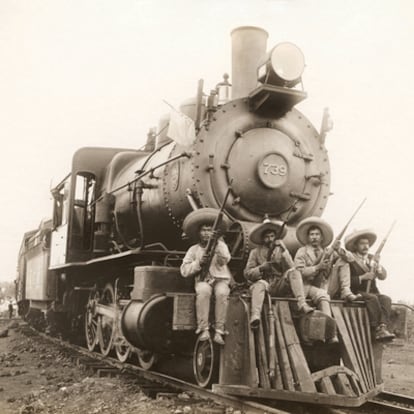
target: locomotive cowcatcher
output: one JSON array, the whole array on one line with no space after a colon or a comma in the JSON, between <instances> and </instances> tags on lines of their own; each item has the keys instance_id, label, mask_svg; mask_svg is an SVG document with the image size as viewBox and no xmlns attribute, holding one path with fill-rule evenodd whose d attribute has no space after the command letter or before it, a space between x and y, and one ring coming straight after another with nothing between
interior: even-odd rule
<instances>
[{"instance_id":1,"label":"locomotive cowcatcher","mask_svg":"<svg viewBox=\"0 0 414 414\"><path fill-rule=\"evenodd\" d=\"M169 114L161 117L157 130L152 128L142 149L88 147L79 149L73 156L71 171L52 191L54 201L53 220L42 222L39 229L26 233L20 250L17 282L20 313L40 327L74 338L81 336L91 352L98 348L104 356L113 352L124 362L134 355L144 369L162 369L174 360L190 367L190 377L200 385L230 394L344 406L358 406L381 391L381 346L371 339L365 305L333 302L332 309L340 337L340 345L324 342L329 326L317 311L309 316L299 316L294 300L274 297L263 309L261 329L255 333L249 328L250 297L241 290L231 293L228 310L225 345L220 348L211 341L199 342L195 336L194 281L181 277L179 267L189 243L182 231L183 219L193 211L202 208L220 208L230 183L231 191L223 210L232 224L224 236L232 255L230 268L239 287L243 281L243 267L251 246L247 236L251 227L266 217L286 221L288 230L284 242L292 253L298 248L294 230L301 219L322 214L330 192L330 167L325 143L326 129L317 130L294 106L307 97L302 85L303 53L292 43L280 43L266 52L267 33L258 27L240 27L232 31L232 75L230 84L227 74L207 96L200 80L196 96L183 102L176 112L185 124L174 126ZM185 141L172 134L172 126L181 131L187 126ZM269 352L275 352L276 366L269 370ZM274 323L274 346L269 346L270 323ZM175 376L187 375L176 370ZM269 320L270 310L276 318Z\"/></svg>"}]
</instances>

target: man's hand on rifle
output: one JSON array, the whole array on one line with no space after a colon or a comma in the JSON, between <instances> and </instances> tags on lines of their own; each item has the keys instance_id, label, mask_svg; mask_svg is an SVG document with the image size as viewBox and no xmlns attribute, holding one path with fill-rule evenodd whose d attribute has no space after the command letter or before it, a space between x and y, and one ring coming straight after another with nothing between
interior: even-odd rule
<instances>
[{"instance_id":1,"label":"man's hand on rifle","mask_svg":"<svg viewBox=\"0 0 414 414\"><path fill-rule=\"evenodd\" d=\"M200 266L203 266L208 262L209 258L208 254L204 254L199 261Z\"/></svg>"},{"instance_id":2,"label":"man's hand on rifle","mask_svg":"<svg viewBox=\"0 0 414 414\"><path fill-rule=\"evenodd\" d=\"M379 265L380 260L380 256L381 255L377 254L376 255L375 254L371 260L371 268L373 273L375 273L380 267L380 263Z\"/></svg>"},{"instance_id":3,"label":"man's hand on rifle","mask_svg":"<svg viewBox=\"0 0 414 414\"><path fill-rule=\"evenodd\" d=\"M315 266L317 271L326 270L329 268L329 260L324 260L322 261L318 264Z\"/></svg>"},{"instance_id":4,"label":"man's hand on rifle","mask_svg":"<svg viewBox=\"0 0 414 414\"><path fill-rule=\"evenodd\" d=\"M337 252L341 249L341 241L339 240L335 240L333 244L332 245L333 250Z\"/></svg>"},{"instance_id":5,"label":"man's hand on rifle","mask_svg":"<svg viewBox=\"0 0 414 414\"><path fill-rule=\"evenodd\" d=\"M270 272L272 269L272 263L268 261L264 262L261 266L260 264L260 270L263 272Z\"/></svg>"},{"instance_id":6,"label":"man's hand on rifle","mask_svg":"<svg viewBox=\"0 0 414 414\"><path fill-rule=\"evenodd\" d=\"M219 239L222 235L221 231L218 228L217 230L213 230L212 232L212 236L210 237L217 239Z\"/></svg>"},{"instance_id":7,"label":"man's hand on rifle","mask_svg":"<svg viewBox=\"0 0 414 414\"><path fill-rule=\"evenodd\" d=\"M367 280L371 280L375 279L375 274L372 272L367 272L360 276L360 281Z\"/></svg>"}]
</instances>

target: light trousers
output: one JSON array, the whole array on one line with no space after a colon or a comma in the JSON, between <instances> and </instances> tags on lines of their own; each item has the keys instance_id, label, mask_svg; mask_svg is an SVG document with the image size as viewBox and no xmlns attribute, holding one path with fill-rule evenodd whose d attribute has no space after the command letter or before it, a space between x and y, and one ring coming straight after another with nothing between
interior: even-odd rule
<instances>
[{"instance_id":1,"label":"light trousers","mask_svg":"<svg viewBox=\"0 0 414 414\"><path fill-rule=\"evenodd\" d=\"M289 270L281 277L275 280L269 284L266 280L261 279L252 284L250 288L252 298L251 301L251 320L260 319L260 316L266 291L269 291L272 296L287 297L294 296L298 301L298 306L301 307L305 303L305 299L310 288L305 289L300 272L296 270Z\"/></svg>"},{"instance_id":2,"label":"light trousers","mask_svg":"<svg viewBox=\"0 0 414 414\"><path fill-rule=\"evenodd\" d=\"M196 296L196 304L197 330L200 332L209 328L209 324L210 302L213 291L214 291L215 301L215 330L222 334L224 333L227 311L229 292L230 294L229 281L225 280L218 280L211 283L203 282L197 282L195 286Z\"/></svg>"}]
</instances>

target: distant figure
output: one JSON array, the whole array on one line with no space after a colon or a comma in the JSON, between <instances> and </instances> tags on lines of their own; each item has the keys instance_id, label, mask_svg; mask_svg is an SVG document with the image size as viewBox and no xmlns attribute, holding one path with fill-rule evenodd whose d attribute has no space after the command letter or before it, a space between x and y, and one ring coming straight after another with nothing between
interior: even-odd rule
<instances>
[{"instance_id":1,"label":"distant figure","mask_svg":"<svg viewBox=\"0 0 414 414\"><path fill-rule=\"evenodd\" d=\"M11 319L13 315L13 306L12 301L9 301L8 309L9 313L9 319Z\"/></svg>"}]
</instances>

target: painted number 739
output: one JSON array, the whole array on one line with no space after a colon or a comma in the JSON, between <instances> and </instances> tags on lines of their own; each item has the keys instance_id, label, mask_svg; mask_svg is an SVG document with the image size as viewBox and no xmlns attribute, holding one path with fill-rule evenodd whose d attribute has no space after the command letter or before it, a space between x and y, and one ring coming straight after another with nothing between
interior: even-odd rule
<instances>
[{"instance_id":1,"label":"painted number 739","mask_svg":"<svg viewBox=\"0 0 414 414\"><path fill-rule=\"evenodd\" d=\"M282 176L286 175L287 171L287 169L285 165L279 165L275 163L271 163L265 162L263 163L264 169L264 174L278 175Z\"/></svg>"}]
</instances>

